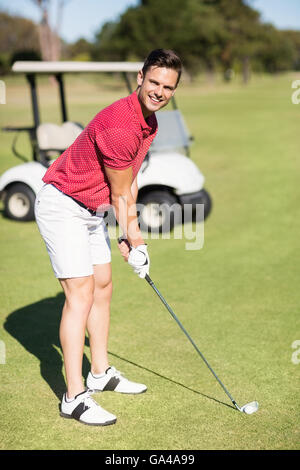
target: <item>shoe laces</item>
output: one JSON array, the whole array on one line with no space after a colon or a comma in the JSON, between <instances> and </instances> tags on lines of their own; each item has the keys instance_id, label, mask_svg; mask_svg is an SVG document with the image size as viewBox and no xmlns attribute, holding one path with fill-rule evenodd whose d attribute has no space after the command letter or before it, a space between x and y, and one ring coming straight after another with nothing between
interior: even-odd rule
<instances>
[{"instance_id":1,"label":"shoe laces","mask_svg":"<svg viewBox=\"0 0 300 470\"><path fill-rule=\"evenodd\" d=\"M95 392L91 390L87 390L85 394L82 398L83 398L82 400L85 406L89 407L88 408L96 406L99 406L97 402L90 396Z\"/></svg>"},{"instance_id":2,"label":"shoe laces","mask_svg":"<svg viewBox=\"0 0 300 470\"><path fill-rule=\"evenodd\" d=\"M115 368L116 367L111 366L111 371L113 372L113 376L118 377L116 378L121 378L126 380L126 379L122 374L124 373L120 371Z\"/></svg>"}]
</instances>

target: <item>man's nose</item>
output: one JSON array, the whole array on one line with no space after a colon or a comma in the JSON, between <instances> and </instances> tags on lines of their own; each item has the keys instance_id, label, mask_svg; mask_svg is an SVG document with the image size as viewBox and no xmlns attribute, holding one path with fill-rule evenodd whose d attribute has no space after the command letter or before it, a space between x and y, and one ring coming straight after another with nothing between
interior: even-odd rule
<instances>
[{"instance_id":1,"label":"man's nose","mask_svg":"<svg viewBox=\"0 0 300 470\"><path fill-rule=\"evenodd\" d=\"M155 90L155 93L157 97L162 97L163 93L163 86L161 85L162 86L157 86Z\"/></svg>"}]
</instances>

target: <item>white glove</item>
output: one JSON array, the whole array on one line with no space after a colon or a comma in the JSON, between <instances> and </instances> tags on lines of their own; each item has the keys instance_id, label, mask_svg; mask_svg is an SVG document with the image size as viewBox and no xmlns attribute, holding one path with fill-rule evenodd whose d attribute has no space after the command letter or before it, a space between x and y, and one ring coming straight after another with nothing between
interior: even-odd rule
<instances>
[{"instance_id":1,"label":"white glove","mask_svg":"<svg viewBox=\"0 0 300 470\"><path fill-rule=\"evenodd\" d=\"M136 274L141 278L145 278L146 274L149 274L150 264L150 259L147 250L147 245L143 244L136 247L131 247L131 251L130 251L128 259L128 263L133 269Z\"/></svg>"}]
</instances>

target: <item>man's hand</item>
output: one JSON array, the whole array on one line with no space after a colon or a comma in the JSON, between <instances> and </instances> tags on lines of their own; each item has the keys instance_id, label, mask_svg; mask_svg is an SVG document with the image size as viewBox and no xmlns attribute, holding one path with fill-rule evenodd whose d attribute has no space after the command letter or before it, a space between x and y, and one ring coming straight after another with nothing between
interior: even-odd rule
<instances>
[{"instance_id":1,"label":"man's hand","mask_svg":"<svg viewBox=\"0 0 300 470\"><path fill-rule=\"evenodd\" d=\"M120 238L122 239L119 240L118 246L121 254L124 259L125 262L128 262L128 259L130 251L130 245L127 239Z\"/></svg>"},{"instance_id":2,"label":"man's hand","mask_svg":"<svg viewBox=\"0 0 300 470\"><path fill-rule=\"evenodd\" d=\"M150 264L150 259L147 250L147 245L143 244L136 247L131 247L129 254L128 260L128 264L131 265L135 273L141 278L145 278L146 274L149 274Z\"/></svg>"}]
</instances>

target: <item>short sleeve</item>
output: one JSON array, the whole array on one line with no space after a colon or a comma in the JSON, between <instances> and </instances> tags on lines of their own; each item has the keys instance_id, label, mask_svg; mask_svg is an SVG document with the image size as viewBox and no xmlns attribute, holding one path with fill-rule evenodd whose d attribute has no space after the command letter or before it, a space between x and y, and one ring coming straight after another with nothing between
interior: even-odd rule
<instances>
[{"instance_id":1,"label":"short sleeve","mask_svg":"<svg viewBox=\"0 0 300 470\"><path fill-rule=\"evenodd\" d=\"M139 146L139 141L138 136L129 130L121 128L113 128L104 130L97 134L96 141L98 148L102 156L102 160L105 166L115 169L125 169L131 166L137 154Z\"/></svg>"}]
</instances>

